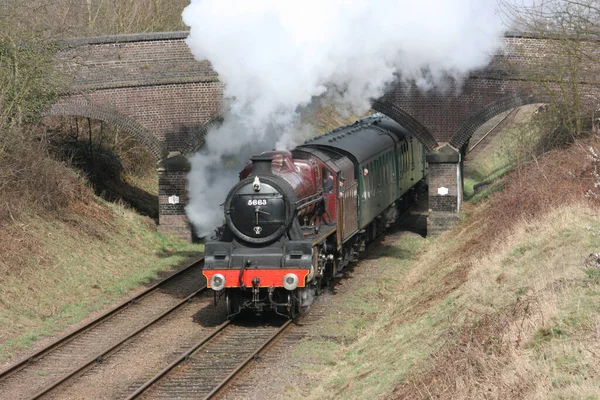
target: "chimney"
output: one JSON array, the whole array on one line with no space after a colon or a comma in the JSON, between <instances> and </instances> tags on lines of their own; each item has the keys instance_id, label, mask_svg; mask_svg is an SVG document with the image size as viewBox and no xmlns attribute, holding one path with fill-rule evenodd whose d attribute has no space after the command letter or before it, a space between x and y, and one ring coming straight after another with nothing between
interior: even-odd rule
<instances>
[{"instance_id":1,"label":"chimney","mask_svg":"<svg viewBox=\"0 0 600 400\"><path fill-rule=\"evenodd\" d=\"M252 164L252 174L259 175L272 175L272 163L273 157L270 155L260 155L258 156L254 156L251 158Z\"/></svg>"}]
</instances>

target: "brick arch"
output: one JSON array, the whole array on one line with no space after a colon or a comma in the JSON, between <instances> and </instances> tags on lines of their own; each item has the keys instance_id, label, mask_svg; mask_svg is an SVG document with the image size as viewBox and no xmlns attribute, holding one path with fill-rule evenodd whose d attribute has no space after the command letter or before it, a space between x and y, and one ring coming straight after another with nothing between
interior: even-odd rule
<instances>
[{"instance_id":1,"label":"brick arch","mask_svg":"<svg viewBox=\"0 0 600 400\"><path fill-rule=\"evenodd\" d=\"M60 101L51 106L51 108L44 113L44 116L72 116L97 119L111 124L129 133L137 140L146 146L153 155L157 161L161 159L165 140L154 135L133 118L123 114L112 108L93 103L85 99L71 99L73 98Z\"/></svg>"},{"instance_id":2,"label":"brick arch","mask_svg":"<svg viewBox=\"0 0 600 400\"><path fill-rule=\"evenodd\" d=\"M222 124L224 119L222 115L217 115L204 124L194 131L190 133L186 142L182 148L182 154L187 155L197 152L205 143L205 138L209 130L213 127Z\"/></svg>"},{"instance_id":3,"label":"brick arch","mask_svg":"<svg viewBox=\"0 0 600 400\"><path fill-rule=\"evenodd\" d=\"M57 55L57 61L72 83L68 90L70 96L62 100L63 104L54 106L48 115L76 115L96 118L118 125L147 145L157 159L174 152L189 154L200 148L210 127L219 120L213 117L223 111L223 86L208 60L200 62L195 60L185 42L190 32L167 32L78 39L66 42ZM443 204L451 204L454 198L455 209L437 209L433 201L427 227L449 226L457 220L462 193L457 178L460 166L447 162L451 145L438 149L441 144L451 143L461 148L481 122L509 107L540 101L519 93L531 91L531 85L519 72L523 67L526 74L533 65L530 60L536 59L543 65L552 65L557 54L556 41L526 33L508 33L488 66L472 73L463 83L444 82L445 91L435 90L423 91L404 81L390 85L389 91L372 106L377 110L388 115L411 130L429 151L435 162L430 165L430 194L434 200L440 185L451 189ZM159 171L160 228L191 238L183 202L187 202L185 184L185 171L178 169ZM167 201L172 194L182 198L182 204L173 205ZM599 64L590 63L589 72L597 75ZM589 104L597 103L590 98ZM68 104L77 101L83 104Z\"/></svg>"},{"instance_id":4,"label":"brick arch","mask_svg":"<svg viewBox=\"0 0 600 400\"><path fill-rule=\"evenodd\" d=\"M475 115L467 120L452 137L449 144L455 148L460 150L466 144L477 129L486 122L495 116L504 112L520 106L536 103L545 103L550 101L539 94L537 97L530 93L524 92L515 92L496 101L488 105Z\"/></svg>"},{"instance_id":5,"label":"brick arch","mask_svg":"<svg viewBox=\"0 0 600 400\"><path fill-rule=\"evenodd\" d=\"M391 102L380 99L373 102L372 107L373 109L386 115L394 120L414 134L417 139L425 146L428 151L431 151L439 145L429 130L424 125L401 108Z\"/></svg>"}]
</instances>

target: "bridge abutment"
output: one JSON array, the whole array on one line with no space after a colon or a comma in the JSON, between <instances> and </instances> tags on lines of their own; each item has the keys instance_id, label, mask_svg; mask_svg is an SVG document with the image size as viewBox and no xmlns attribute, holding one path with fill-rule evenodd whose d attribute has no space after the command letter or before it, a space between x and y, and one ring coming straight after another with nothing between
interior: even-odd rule
<instances>
[{"instance_id":1,"label":"bridge abutment","mask_svg":"<svg viewBox=\"0 0 600 400\"><path fill-rule=\"evenodd\" d=\"M187 159L179 153L170 153L166 159L160 161L158 165L159 195L159 223L158 228L159 232L186 240L191 242L192 238L192 230L191 225L185 211L185 207L188 203L187 192L187 175L190 169L190 165Z\"/></svg>"},{"instance_id":2,"label":"bridge abutment","mask_svg":"<svg viewBox=\"0 0 600 400\"><path fill-rule=\"evenodd\" d=\"M458 224L460 211L463 195L461 153L449 145L445 145L438 149L427 154L426 159L428 163L429 213L427 224L427 232L428 236L436 236L452 228Z\"/></svg>"}]
</instances>

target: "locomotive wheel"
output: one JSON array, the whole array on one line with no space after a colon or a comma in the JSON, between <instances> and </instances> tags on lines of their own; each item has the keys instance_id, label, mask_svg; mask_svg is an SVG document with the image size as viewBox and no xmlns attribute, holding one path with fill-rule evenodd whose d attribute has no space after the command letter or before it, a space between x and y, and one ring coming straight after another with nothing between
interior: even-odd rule
<instances>
[{"instance_id":1,"label":"locomotive wheel","mask_svg":"<svg viewBox=\"0 0 600 400\"><path fill-rule=\"evenodd\" d=\"M298 315L301 316L303 316L307 314L309 307L307 306L301 306L303 307L299 307L298 311Z\"/></svg>"},{"instance_id":2,"label":"locomotive wheel","mask_svg":"<svg viewBox=\"0 0 600 400\"><path fill-rule=\"evenodd\" d=\"M298 302L293 292L289 292L291 293L288 293L288 304L290 304L287 308L288 315L290 319L294 319L298 314Z\"/></svg>"},{"instance_id":3,"label":"locomotive wheel","mask_svg":"<svg viewBox=\"0 0 600 400\"><path fill-rule=\"evenodd\" d=\"M309 286L303 289L299 289L297 294L299 296L297 300L298 306L298 315L302 316L306 314L316 294L316 290L311 286Z\"/></svg>"},{"instance_id":4,"label":"locomotive wheel","mask_svg":"<svg viewBox=\"0 0 600 400\"><path fill-rule=\"evenodd\" d=\"M297 315L298 303L295 296L293 292L288 292L288 293L280 295L279 300L283 305L278 305L276 309L277 314L284 316L287 315L289 319L294 319ZM289 306L286 304L290 304Z\"/></svg>"},{"instance_id":5,"label":"locomotive wheel","mask_svg":"<svg viewBox=\"0 0 600 400\"><path fill-rule=\"evenodd\" d=\"M333 283L334 277L336 273L337 269L337 262L335 261L330 261L326 266L325 270L324 277L323 276L325 286L327 286L331 287Z\"/></svg>"},{"instance_id":6,"label":"locomotive wheel","mask_svg":"<svg viewBox=\"0 0 600 400\"><path fill-rule=\"evenodd\" d=\"M287 315L290 319L294 319L298 314L298 302L295 297L294 293L290 292L288 293L287 294L287 302L289 305L284 306L280 306L278 307L278 311L280 314Z\"/></svg>"},{"instance_id":7,"label":"locomotive wheel","mask_svg":"<svg viewBox=\"0 0 600 400\"><path fill-rule=\"evenodd\" d=\"M228 292L225 294L225 298L227 317L228 319L232 319L234 315L238 313L239 311L239 303L238 295L234 293Z\"/></svg>"},{"instance_id":8,"label":"locomotive wheel","mask_svg":"<svg viewBox=\"0 0 600 400\"><path fill-rule=\"evenodd\" d=\"M315 279L314 288L315 286L315 294L318 296L322 294L325 286L322 277L320 277Z\"/></svg>"}]
</instances>

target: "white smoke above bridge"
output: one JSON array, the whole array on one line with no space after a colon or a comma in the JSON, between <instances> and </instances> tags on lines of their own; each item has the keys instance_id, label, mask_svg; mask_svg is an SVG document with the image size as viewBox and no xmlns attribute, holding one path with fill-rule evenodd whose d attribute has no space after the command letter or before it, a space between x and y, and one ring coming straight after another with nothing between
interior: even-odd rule
<instances>
[{"instance_id":1,"label":"white smoke above bridge","mask_svg":"<svg viewBox=\"0 0 600 400\"><path fill-rule=\"evenodd\" d=\"M186 210L199 235L209 234L221 222L223 215L219 206L238 174L214 175L223 157L236 156L243 160L253 152L290 146L306 137L300 134L299 111L317 97L326 98L338 106L360 113L370 109L370 99L380 97L387 86L398 77L414 83L425 91L440 85L446 76L462 79L471 71L485 66L500 44L504 28L497 13L496 0L432 0L420 2L409 0L307 0L301 1L273 0L193 0L183 13L183 20L191 28L187 43L197 61L208 59L224 84L229 110L222 127L212 130L208 135L203 151L192 158L192 170L189 177L190 202Z\"/></svg>"}]
</instances>

